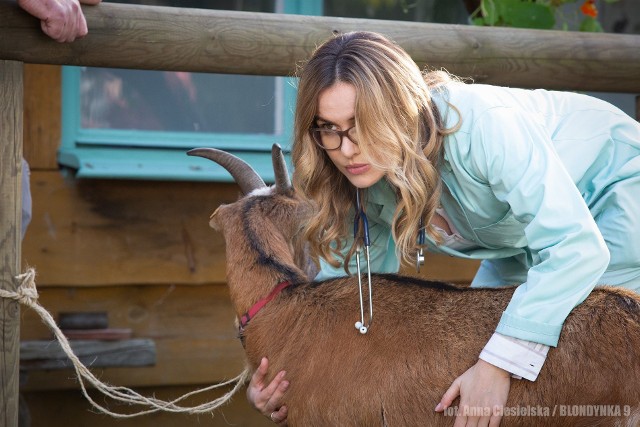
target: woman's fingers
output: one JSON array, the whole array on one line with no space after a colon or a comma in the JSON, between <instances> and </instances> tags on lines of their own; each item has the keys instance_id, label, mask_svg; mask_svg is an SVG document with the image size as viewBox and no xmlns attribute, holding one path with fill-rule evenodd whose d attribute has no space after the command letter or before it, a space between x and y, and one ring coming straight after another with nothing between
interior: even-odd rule
<instances>
[{"instance_id":1,"label":"woman's fingers","mask_svg":"<svg viewBox=\"0 0 640 427\"><path fill-rule=\"evenodd\" d=\"M257 387L261 390L264 388L264 381L266 377L268 370L268 362L267 358L263 357L260 364L256 370L253 375L250 383Z\"/></svg>"},{"instance_id":2,"label":"woman's fingers","mask_svg":"<svg viewBox=\"0 0 640 427\"><path fill-rule=\"evenodd\" d=\"M288 381L284 380L285 371L281 371L267 388L270 395L266 405L267 410L275 411L282 407L282 400L283 396L287 389L289 385Z\"/></svg>"},{"instance_id":3,"label":"woman's fingers","mask_svg":"<svg viewBox=\"0 0 640 427\"><path fill-rule=\"evenodd\" d=\"M452 405L453 401L460 395L460 377L457 377L452 384L442 397L440 402L438 404L435 409L436 412L441 412Z\"/></svg>"},{"instance_id":4,"label":"woman's fingers","mask_svg":"<svg viewBox=\"0 0 640 427\"><path fill-rule=\"evenodd\" d=\"M258 393L258 398L256 402L256 407L264 414L268 416L274 411L275 411L281 407L282 403L281 399L288 386L288 382L284 381L285 371L280 371L269 384Z\"/></svg>"},{"instance_id":5,"label":"woman's fingers","mask_svg":"<svg viewBox=\"0 0 640 427\"><path fill-rule=\"evenodd\" d=\"M277 411L273 411L269 416L272 421L277 424L282 426L286 425L287 417L287 408L284 404Z\"/></svg>"},{"instance_id":6,"label":"woman's fingers","mask_svg":"<svg viewBox=\"0 0 640 427\"><path fill-rule=\"evenodd\" d=\"M290 383L284 379L286 372L281 370L268 385L266 382L266 378L268 370L268 360L264 357L254 373L247 389L247 397L250 403L260 412L279 425L286 425L287 413L287 407L282 404L283 397Z\"/></svg>"}]
</instances>

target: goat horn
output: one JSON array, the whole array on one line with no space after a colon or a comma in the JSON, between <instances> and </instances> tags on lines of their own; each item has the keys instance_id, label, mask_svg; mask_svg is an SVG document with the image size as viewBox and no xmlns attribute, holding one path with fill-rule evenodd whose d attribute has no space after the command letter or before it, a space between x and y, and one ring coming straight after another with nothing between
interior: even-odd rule
<instances>
[{"instance_id":1,"label":"goat horn","mask_svg":"<svg viewBox=\"0 0 640 427\"><path fill-rule=\"evenodd\" d=\"M276 191L281 193L290 189L292 185L290 179L282 150L279 144L273 144L272 149L272 160L275 177Z\"/></svg>"},{"instance_id":2,"label":"goat horn","mask_svg":"<svg viewBox=\"0 0 640 427\"><path fill-rule=\"evenodd\" d=\"M243 194L247 194L256 189L266 187L266 185L262 179L258 174L251 166L241 159L227 152L211 148L195 148L186 153L191 156L197 156L209 159L217 163L228 171L240 187Z\"/></svg>"}]
</instances>

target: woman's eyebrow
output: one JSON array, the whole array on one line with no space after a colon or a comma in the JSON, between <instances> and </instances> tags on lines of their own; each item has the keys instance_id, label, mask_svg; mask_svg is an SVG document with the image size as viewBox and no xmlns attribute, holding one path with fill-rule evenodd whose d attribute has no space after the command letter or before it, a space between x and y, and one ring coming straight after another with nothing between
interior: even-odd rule
<instances>
[{"instance_id":1,"label":"woman's eyebrow","mask_svg":"<svg viewBox=\"0 0 640 427\"><path fill-rule=\"evenodd\" d=\"M321 121L325 123L335 125L337 126L337 124L329 120L325 119L318 115L317 114L314 118L314 121ZM348 119L348 122L353 123L355 122L355 117L351 117L353 118Z\"/></svg>"},{"instance_id":2,"label":"woman's eyebrow","mask_svg":"<svg viewBox=\"0 0 640 427\"><path fill-rule=\"evenodd\" d=\"M334 125L336 124L332 122L323 118L320 116L316 115L314 118L314 121L321 121L328 124L332 124Z\"/></svg>"}]
</instances>

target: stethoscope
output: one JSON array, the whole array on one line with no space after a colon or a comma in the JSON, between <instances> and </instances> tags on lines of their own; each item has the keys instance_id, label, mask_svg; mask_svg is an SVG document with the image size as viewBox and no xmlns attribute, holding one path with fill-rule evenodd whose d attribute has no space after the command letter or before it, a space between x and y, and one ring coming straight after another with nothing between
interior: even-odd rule
<instances>
[{"instance_id":1,"label":"stethoscope","mask_svg":"<svg viewBox=\"0 0 640 427\"><path fill-rule=\"evenodd\" d=\"M356 255L356 264L358 281L360 308L360 320L355 323L355 328L362 334L366 334L370 328L373 318L373 308L371 274L370 263L370 246L369 227L368 220L361 201L360 194L360 189L356 187L356 193L354 225L354 242L358 238L360 223L362 223L363 235L362 241L365 253L367 272L368 295L369 305L369 316L368 323L365 325L364 308L364 301L363 292L360 254L362 249L360 243L357 244L355 255ZM426 233L422 218L419 225L418 240L419 247L416 256L416 267L418 274L420 271L420 266L424 264L424 259L423 248L426 237Z\"/></svg>"},{"instance_id":2,"label":"stethoscope","mask_svg":"<svg viewBox=\"0 0 640 427\"><path fill-rule=\"evenodd\" d=\"M361 248L360 243L357 244L356 251L356 260L358 281L360 305L360 321L355 323L355 328L359 330L361 334L366 334L371 324L373 317L372 286L371 282L370 259L370 244L368 220L363 208L360 197L360 189L356 187L356 202L354 222L354 241L358 238L360 222L362 222L363 230L363 241L367 267L368 288L369 298L369 323L365 325L364 313L363 292L360 262L360 256Z\"/></svg>"}]
</instances>

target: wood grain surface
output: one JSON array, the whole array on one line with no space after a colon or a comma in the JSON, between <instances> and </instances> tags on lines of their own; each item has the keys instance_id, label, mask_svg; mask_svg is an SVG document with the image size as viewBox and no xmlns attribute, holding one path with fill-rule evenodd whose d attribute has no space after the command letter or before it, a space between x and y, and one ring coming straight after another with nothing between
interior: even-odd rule
<instances>
[{"instance_id":1,"label":"wood grain surface","mask_svg":"<svg viewBox=\"0 0 640 427\"><path fill-rule=\"evenodd\" d=\"M387 35L404 47L419 65L445 69L461 77L472 77L477 82L522 87L640 93L640 35L629 35L522 29L310 16L130 5L104 2L97 6L83 8L91 31L87 37L70 44L57 43L42 34L37 20L18 9L14 1L0 0L0 58L35 63L265 75L293 75L298 65L308 57L317 45L334 34L357 30L377 31Z\"/></svg>"}]
</instances>

